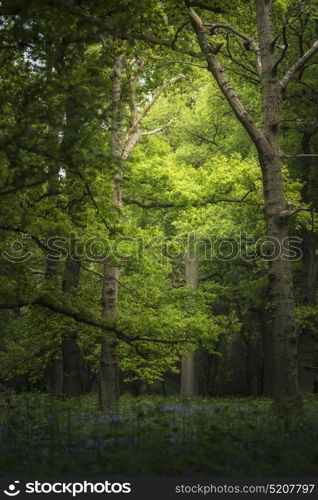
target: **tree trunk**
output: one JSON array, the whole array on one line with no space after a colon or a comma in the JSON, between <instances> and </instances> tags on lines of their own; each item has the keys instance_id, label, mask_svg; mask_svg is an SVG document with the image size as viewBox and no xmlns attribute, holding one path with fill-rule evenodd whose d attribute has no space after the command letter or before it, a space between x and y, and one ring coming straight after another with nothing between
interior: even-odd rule
<instances>
[{"instance_id":1,"label":"tree trunk","mask_svg":"<svg viewBox=\"0 0 318 500\"><path fill-rule=\"evenodd\" d=\"M189 404L198 393L197 387L198 383L197 379L196 358L196 353L194 350L183 355L181 371L181 388L180 399L183 404ZM198 290L198 256L195 248L190 247L186 256L185 265L185 275L186 285L189 285L194 292Z\"/></svg>"},{"instance_id":2,"label":"tree trunk","mask_svg":"<svg viewBox=\"0 0 318 500\"><path fill-rule=\"evenodd\" d=\"M63 392L63 365L61 355L59 352L59 357L49 360L46 370L46 386L47 392L56 396L62 396ZM59 167L57 163L54 159L51 159L48 165L48 168L50 176L48 180L47 190L48 198L48 204L54 203L52 204L55 205L55 196L59 189ZM46 289L52 292L59 286L58 273L59 275L59 261L46 256L45 263L45 267ZM57 154L59 146L58 133L58 129L52 129L49 134L48 143L48 153L54 158ZM47 238L55 235L47 234Z\"/></svg>"},{"instance_id":3,"label":"tree trunk","mask_svg":"<svg viewBox=\"0 0 318 500\"><path fill-rule=\"evenodd\" d=\"M72 327L64 333L62 341L63 376L63 397L76 397L81 395L81 383L80 360L80 349L77 340L77 331ZM65 263L63 283L63 292L66 294L76 295L80 274L80 261L73 260L70 256L68 256Z\"/></svg>"},{"instance_id":4,"label":"tree trunk","mask_svg":"<svg viewBox=\"0 0 318 500\"><path fill-rule=\"evenodd\" d=\"M46 389L48 393L57 396L62 396L63 392L63 365L61 356L60 351L57 358L50 359L47 365L45 377L46 377ZM58 280L57 278L59 265L58 261L46 258L45 265L45 276L47 285L52 289L58 286Z\"/></svg>"},{"instance_id":5,"label":"tree trunk","mask_svg":"<svg viewBox=\"0 0 318 500\"><path fill-rule=\"evenodd\" d=\"M111 76L112 82L112 97L111 150L113 173L113 189L112 200L117 209L118 218L120 219L120 209L123 203L122 194L122 181L125 162L144 133L140 128L141 123L167 86L185 75L179 75L166 82L146 105L138 116L136 89L136 79L132 74L128 78L130 93L130 120L128 132L123 134L122 120L123 110L123 99L122 76L123 67L129 67L129 62L126 57L119 56L115 58L115 62ZM101 344L100 375L100 407L104 412L110 409L117 403L119 396L119 377L117 347L117 341L115 337L102 335ZM104 267L104 282L102 302L103 306L103 312L106 317L116 317L119 272L119 268L109 261ZM166 127L162 127L146 133L150 134L158 132ZM113 288L113 292L109 294L104 290Z\"/></svg>"},{"instance_id":6,"label":"tree trunk","mask_svg":"<svg viewBox=\"0 0 318 500\"><path fill-rule=\"evenodd\" d=\"M299 387L301 393L314 393L314 373L315 345L313 335L308 329L304 329L300 335L298 342L298 357L299 379Z\"/></svg>"},{"instance_id":7,"label":"tree trunk","mask_svg":"<svg viewBox=\"0 0 318 500\"><path fill-rule=\"evenodd\" d=\"M298 391L297 345L291 264L288 259L284 258L280 250L284 247L283 243L288 235L288 213L286 201L284 195L284 185L282 175L282 165L279 143L280 104L283 85L277 78L277 62L273 40L271 20L272 0L256 0L256 12L259 42L259 46L253 41L253 49L257 58L262 87L263 101L263 128L259 128L233 88L217 55L218 47L211 44L206 34L204 26L198 15L192 9L191 14L191 21L202 51L205 55L208 64L207 68L212 74L239 121L244 127L251 138L257 150L263 178L264 205L264 213L266 225L266 233L270 245L274 244L276 248L276 254L269 258L269 269L268 274L271 324L274 338L274 397L278 399L296 396ZM290 80L286 77L284 81L284 86Z\"/></svg>"},{"instance_id":8,"label":"tree trunk","mask_svg":"<svg viewBox=\"0 0 318 500\"><path fill-rule=\"evenodd\" d=\"M257 366L257 355L256 342L251 330L247 327L242 326L240 333L240 336L245 346L246 354L246 360L245 358L246 366L246 396L258 397L258 389Z\"/></svg>"},{"instance_id":9,"label":"tree trunk","mask_svg":"<svg viewBox=\"0 0 318 500\"><path fill-rule=\"evenodd\" d=\"M249 331L248 334L248 339L246 347L247 351L247 395L253 397L258 397L258 380L257 359L257 355L256 342Z\"/></svg>"},{"instance_id":10,"label":"tree trunk","mask_svg":"<svg viewBox=\"0 0 318 500\"><path fill-rule=\"evenodd\" d=\"M273 243L275 247L275 254L268 257L269 263L269 291L271 327L273 332L274 354L274 389L273 394L275 398L287 396L295 396L298 392L297 355L297 342L294 309L295 305L294 301L291 264L281 251L288 236L287 223L287 216L280 215L287 209L283 191L283 183L281 175L281 165L277 153L272 155L271 163L264 162L262 157L263 167L265 210L265 217L269 244Z\"/></svg>"},{"instance_id":11,"label":"tree trunk","mask_svg":"<svg viewBox=\"0 0 318 500\"><path fill-rule=\"evenodd\" d=\"M266 139L258 149L263 178L263 187L265 204L264 209L267 234L270 244L274 250L274 254L269 256L269 289L271 326L274 336L274 399L298 395L297 344L296 329L294 311L295 306L293 292L291 262L281 253L288 235L288 215L287 206L284 194L284 184L282 174L282 164L279 145L279 129L281 94L281 86L277 77L276 58L272 45L273 39L271 21L271 0L257 0L257 19L262 66L261 79L263 91L263 115L264 119L263 130Z\"/></svg>"},{"instance_id":12,"label":"tree trunk","mask_svg":"<svg viewBox=\"0 0 318 500\"><path fill-rule=\"evenodd\" d=\"M123 57L117 57L115 63L112 74L112 118L111 149L113 173L113 189L112 200L115 206L120 209L122 205L122 187L123 165L122 152L123 154L123 145L121 132L122 122L122 70L124 61ZM119 399L119 363L117 351L118 342L114 335L108 334L103 334L101 341L100 368L100 388L99 397L100 409L103 411L109 411L116 405ZM104 266L104 271L102 297L102 303L103 313L105 317L116 317L117 309L119 274L119 267L106 262Z\"/></svg>"},{"instance_id":13,"label":"tree trunk","mask_svg":"<svg viewBox=\"0 0 318 500\"><path fill-rule=\"evenodd\" d=\"M316 306L316 298L318 259L316 254L318 245L318 239L314 229L314 223L311 229L304 227L302 236L303 240L302 275L302 291L301 304L304 306ZM315 344L314 333L309 325L304 325L298 337L298 355L299 385L301 393L313 393L315 389L315 373L314 369L315 359ZM302 168L302 179L303 183L302 194L302 198L304 202L317 206L317 158L308 157L303 159ZM302 140L302 150L304 154L312 154L311 141L316 132L317 122L314 126L304 130Z\"/></svg>"},{"instance_id":14,"label":"tree trunk","mask_svg":"<svg viewBox=\"0 0 318 500\"><path fill-rule=\"evenodd\" d=\"M302 272L302 305L307 306L316 306L316 288L318 261L316 254L317 244L317 236L306 229L304 230L303 247ZM315 346L314 335L312 330L309 325L305 325L302 329L298 338L298 358L299 380L299 385L301 393L314 393L314 368Z\"/></svg>"},{"instance_id":15,"label":"tree trunk","mask_svg":"<svg viewBox=\"0 0 318 500\"><path fill-rule=\"evenodd\" d=\"M61 357L50 360L47 366L46 371L46 389L48 393L57 396L62 396L63 390L63 365Z\"/></svg>"},{"instance_id":16,"label":"tree trunk","mask_svg":"<svg viewBox=\"0 0 318 500\"><path fill-rule=\"evenodd\" d=\"M262 392L263 396L269 398L273 397L274 379L274 338L272 329L270 323L269 324L268 312L265 308L260 313L260 322L262 334L263 352L263 375Z\"/></svg>"},{"instance_id":17,"label":"tree trunk","mask_svg":"<svg viewBox=\"0 0 318 500\"><path fill-rule=\"evenodd\" d=\"M118 402L119 398L119 366L117 350L117 338L108 334L101 339L100 370L100 409L103 411L108 411L114 408ZM118 267L113 267L109 266L105 262L104 271L103 294L102 301L104 317L115 317L117 310L118 288L118 283L119 271Z\"/></svg>"}]
</instances>

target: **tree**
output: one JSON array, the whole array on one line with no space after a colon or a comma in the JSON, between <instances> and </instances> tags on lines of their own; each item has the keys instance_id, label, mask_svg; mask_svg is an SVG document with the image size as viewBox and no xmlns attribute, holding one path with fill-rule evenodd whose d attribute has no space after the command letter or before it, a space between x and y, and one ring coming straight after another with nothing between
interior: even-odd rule
<instances>
[{"instance_id":1,"label":"tree","mask_svg":"<svg viewBox=\"0 0 318 500\"><path fill-rule=\"evenodd\" d=\"M195 351L191 351L183 355L181 371L181 402L185 404L189 403L198 394L197 383L198 385L196 364L197 364ZM189 248L185 257L185 281L186 285L190 286L193 292L198 291L199 273L199 265L197 251L189 242Z\"/></svg>"},{"instance_id":2,"label":"tree","mask_svg":"<svg viewBox=\"0 0 318 500\"><path fill-rule=\"evenodd\" d=\"M283 242L288 236L288 218L289 214L284 193L284 187L282 175L282 160L279 144L279 135L280 105L282 91L296 72L318 49L318 41L303 60L296 63L285 75L280 81L277 76L277 66L278 60L273 49L275 45L272 31L271 16L272 1L266 0L258 0L256 4L257 10L256 14L259 40L259 46L253 43L259 67L263 98L263 128L259 129L232 87L217 56L217 50L209 42L202 22L198 15L192 10L191 15L192 24L202 51L206 58L209 70L214 77L237 117L249 134L258 152L259 160L263 176L264 200L264 206L267 234L271 241L275 242L276 249L274 257L269 261L269 293L271 305L271 318L274 335L274 362L275 376L274 397L293 396L298 393L297 355L296 344L296 328L294 314L294 301L292 283L292 274L290 262L279 254Z\"/></svg>"},{"instance_id":3,"label":"tree","mask_svg":"<svg viewBox=\"0 0 318 500\"><path fill-rule=\"evenodd\" d=\"M294 315L296 291L299 358L301 387L313 387L312 352L315 331L316 249L315 202L315 121L309 104L306 110L306 125L293 132L300 120L290 100L303 99L301 89L312 87L315 73L312 58L317 50L314 23L304 21L309 12L307 3L297 11L291 2L256 1L256 22L243 16L241 3L230 10L229 4L163 1L138 4L113 2L108 7L98 0L89 6L74 2L47 4L47 10L32 1L22 10L25 2L18 0L1 7L2 37L2 112L1 201L4 215L0 222L5 246L26 233L30 235L23 248L33 251L32 262L3 263L1 281L8 280L0 306L6 310L5 347L1 354L7 367L19 357L40 357L25 364L23 370L32 372L63 351L65 383L74 379L66 391L69 396L80 392L79 346L95 370L100 353L101 409L108 410L118 402L120 366L126 379L162 380L165 370L174 372L181 356L201 348L203 363L214 363L216 343L226 360L215 364L214 393L218 391L217 371L225 375L221 391L227 391L235 378L230 360L245 380L232 385L242 394L257 394L262 383L266 394L273 385L276 398L297 395L296 324ZM255 245L250 243L250 260L239 255L230 262L214 257L207 261L199 249L200 282L183 269L181 262L172 258L169 251L189 233L195 232L204 240L227 236L236 239L243 231L256 238L263 236L265 225L268 243L260 258ZM132 261L111 255L103 263L94 250L89 258L83 248L93 235L115 246L121 240ZM62 278L62 266L47 257L50 235L58 234L64 238L75 231L82 244L70 244ZM298 232L304 236L303 283L296 277L300 266L279 253L291 230ZM131 240L137 236L150 244L141 263ZM171 67L186 73L189 78L163 94L181 75L171 78ZM297 158L291 161L288 174L281 146ZM298 55L289 40L299 35L303 37ZM24 333L20 341L12 332L17 324ZM42 323L36 328L30 324L37 314ZM261 360L264 355L265 375L261 381ZM188 390L193 393L193 370ZM263 221L261 188L265 204ZM297 272L293 287L292 268ZM159 237L164 243L150 242Z\"/></svg>"},{"instance_id":4,"label":"tree","mask_svg":"<svg viewBox=\"0 0 318 500\"><path fill-rule=\"evenodd\" d=\"M291 264L288 259L284 259L280 253L283 243L288 236L288 221L291 214L284 193L284 185L282 173L283 156L280 150L279 140L280 110L282 94L293 77L318 50L318 41L314 42L307 52L290 67L280 79L278 75L278 68L285 55L285 49L280 56L276 54L278 38L274 36L272 25L272 0L256 0L256 22L258 34L258 42L252 37L225 23L210 23L207 27L196 12L191 7L191 2L186 2L190 7L190 20L203 56L206 60L208 70L213 76L237 118L249 135L257 151L263 178L264 202L264 212L267 236L275 248L274 256L269 261L269 293L271 308L271 321L274 334L274 363L275 373L274 396L278 398L286 396L294 396L298 394L297 348ZM263 99L262 120L261 129L246 108L231 84L218 55L222 45L210 42L208 32L221 28L233 33L244 41L255 54L257 73L260 79ZM175 40L171 42L156 39L146 35L136 35L131 33L132 37L148 40L153 44L164 45L178 51ZM182 52L193 55L192 51L183 48Z\"/></svg>"},{"instance_id":5,"label":"tree","mask_svg":"<svg viewBox=\"0 0 318 500\"><path fill-rule=\"evenodd\" d=\"M143 121L160 96L168 86L184 75L179 75L164 83L139 113L136 91L136 77L132 74L128 75L129 85L129 93L130 113L129 122L126 126L128 132L124 134L123 118L124 110L123 69L129 70L131 63L126 56L119 55L115 58L115 62L112 72L112 86L111 109L112 113L111 126L111 148L113 193L112 200L119 213L123 203L122 184L126 161L142 136L159 132L164 128L161 127L151 131L143 132L141 128ZM101 347L100 394L100 408L105 411L114 407L119 399L119 372L117 350L117 338L109 335L102 338ZM104 273L102 299L104 317L116 318L119 281L119 266L114 263L106 261L104 265Z\"/></svg>"}]
</instances>

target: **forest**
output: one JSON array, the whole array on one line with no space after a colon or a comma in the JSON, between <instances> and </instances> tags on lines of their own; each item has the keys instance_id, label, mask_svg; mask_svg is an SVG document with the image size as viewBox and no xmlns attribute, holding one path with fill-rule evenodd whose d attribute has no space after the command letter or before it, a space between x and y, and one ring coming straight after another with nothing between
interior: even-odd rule
<instances>
[{"instance_id":1,"label":"forest","mask_svg":"<svg viewBox=\"0 0 318 500\"><path fill-rule=\"evenodd\" d=\"M0 3L0 291L0 463L3 473L56 475L85 474L257 476L318 476L318 319L317 296L318 242L318 0L5 0Z\"/></svg>"}]
</instances>

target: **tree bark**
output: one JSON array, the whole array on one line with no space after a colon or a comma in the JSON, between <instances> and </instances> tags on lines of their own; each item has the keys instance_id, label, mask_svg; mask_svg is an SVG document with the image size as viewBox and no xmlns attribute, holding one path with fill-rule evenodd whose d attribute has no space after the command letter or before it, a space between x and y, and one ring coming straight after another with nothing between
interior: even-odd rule
<instances>
[{"instance_id":1,"label":"tree bark","mask_svg":"<svg viewBox=\"0 0 318 500\"><path fill-rule=\"evenodd\" d=\"M49 394L56 396L61 397L63 393L63 366L61 357L50 360L47 366L46 371L46 389Z\"/></svg>"},{"instance_id":2,"label":"tree bark","mask_svg":"<svg viewBox=\"0 0 318 500\"><path fill-rule=\"evenodd\" d=\"M113 187L112 201L117 208L119 213L123 204L122 187L122 181L125 162L144 133L139 129L142 121L167 87L185 75L178 75L165 82L151 100L147 103L142 112L138 115L136 90L136 80L131 74L129 78L130 98L130 128L127 134L123 134L122 126L123 104L122 74L124 67L129 66L126 58L118 56L115 60L112 76L112 99L111 103L112 111L111 138L112 175ZM100 407L101 411L107 411L115 406L119 398L119 376L117 348L117 340L112 336L102 337L101 342L100 375ZM102 298L103 313L105 317L116 318L119 277L119 267L109 262L104 265L104 282ZM146 133L155 133L163 129L161 128Z\"/></svg>"},{"instance_id":3,"label":"tree bark","mask_svg":"<svg viewBox=\"0 0 318 500\"><path fill-rule=\"evenodd\" d=\"M314 361L315 345L313 335L311 331L306 328L302 331L298 340L298 357L299 379L299 384L300 392L304 394L309 393L314 393Z\"/></svg>"},{"instance_id":4,"label":"tree bark","mask_svg":"<svg viewBox=\"0 0 318 500\"><path fill-rule=\"evenodd\" d=\"M115 206L119 208L122 206L122 179L123 173L122 146L123 148L121 131L122 121L122 71L124 59L117 56L112 74L112 118L111 149L113 172L113 189L112 200ZM100 409L103 411L108 411L115 407L119 399L119 363L117 351L117 347L118 343L116 338L110 334L103 334L101 341L100 368L100 390L99 397ZM115 318L117 311L118 290L119 278L119 267L111 265L107 261L104 266L102 300L103 316Z\"/></svg>"},{"instance_id":5,"label":"tree bark","mask_svg":"<svg viewBox=\"0 0 318 500\"><path fill-rule=\"evenodd\" d=\"M196 363L196 351L191 351L182 356L181 377L181 386L180 399L183 404L188 404L197 396L198 390L198 385ZM196 250L193 246L188 249L185 261L185 275L186 285L190 286L193 291L196 292L198 288L199 271L198 264L198 258Z\"/></svg>"},{"instance_id":6,"label":"tree bark","mask_svg":"<svg viewBox=\"0 0 318 500\"><path fill-rule=\"evenodd\" d=\"M257 360L257 356L256 341L252 337L251 333L249 331L248 336L248 341L246 346L247 352L247 368L246 372L247 374L247 395L253 397L258 397L258 379Z\"/></svg>"},{"instance_id":7,"label":"tree bark","mask_svg":"<svg viewBox=\"0 0 318 500\"><path fill-rule=\"evenodd\" d=\"M288 235L288 217L286 213L287 206L284 193L284 184L282 176L282 163L279 146L279 125L281 94L281 89L275 66L276 58L272 47L271 2L267 0L257 0L257 19L262 67L261 80L263 91L263 132L267 140L259 150L259 158L263 177L264 207L267 235L272 242L277 246L275 255L269 258L269 289L271 324L274 336L274 398L298 395L297 346L296 329L294 311L295 305L294 301L291 264L281 252Z\"/></svg>"},{"instance_id":8,"label":"tree bark","mask_svg":"<svg viewBox=\"0 0 318 500\"><path fill-rule=\"evenodd\" d=\"M263 355L263 366L262 389L262 394L264 397L273 398L274 378L274 340L273 333L269 319L269 315L268 311L264 308L260 313L260 323L262 335Z\"/></svg>"},{"instance_id":9,"label":"tree bark","mask_svg":"<svg viewBox=\"0 0 318 500\"><path fill-rule=\"evenodd\" d=\"M100 368L100 409L103 411L108 411L114 408L118 402L120 393L119 388L119 366L117 350L118 341L115 336L108 334L102 338L101 343ZM118 286L119 268L114 266L110 266L105 262L104 269L103 295L102 299L104 317L115 317L117 312Z\"/></svg>"},{"instance_id":10,"label":"tree bark","mask_svg":"<svg viewBox=\"0 0 318 500\"><path fill-rule=\"evenodd\" d=\"M46 368L46 389L48 393L58 396L62 396L63 392L63 365L61 356L59 353L59 357L49 360L48 364ZM45 265L45 273L46 283L50 285L49 288L58 287L58 279L57 279L59 263L55 260L49 259L46 256Z\"/></svg>"},{"instance_id":11,"label":"tree bark","mask_svg":"<svg viewBox=\"0 0 318 500\"><path fill-rule=\"evenodd\" d=\"M316 307L316 289L318 265L318 261L316 253L317 245L317 235L306 229L304 230L303 245L302 274L302 305ZM298 339L298 358L299 380L300 393L314 393L314 372L315 350L315 344L314 333L309 325L304 325L300 333Z\"/></svg>"},{"instance_id":12,"label":"tree bark","mask_svg":"<svg viewBox=\"0 0 318 500\"><path fill-rule=\"evenodd\" d=\"M313 226L311 229L304 227L302 236L303 240L302 275L302 285L301 305L314 307L316 306L318 259L316 254L318 246L318 239ZM299 334L298 341L298 355L299 385L301 393L314 393L315 377L314 365L315 363L315 344L314 333L309 325L305 324ZM317 206L317 159L308 157L303 160L302 169L302 179L303 183L302 196L303 201ZM303 154L312 154L311 141L317 130L317 123L312 127L310 127L304 131L302 139L302 148Z\"/></svg>"},{"instance_id":13,"label":"tree bark","mask_svg":"<svg viewBox=\"0 0 318 500\"><path fill-rule=\"evenodd\" d=\"M70 329L63 334L62 345L63 375L63 397L77 397L81 395L80 348L78 344L78 340L77 331L74 329ZM63 282L62 290L65 294L76 295L80 274L80 261L73 260L70 256L68 256L65 263Z\"/></svg>"},{"instance_id":14,"label":"tree bark","mask_svg":"<svg viewBox=\"0 0 318 500\"><path fill-rule=\"evenodd\" d=\"M273 331L274 343L274 397L278 399L286 397L292 397L298 394L297 345L291 264L288 259L284 258L280 250L288 235L288 214L284 191L281 155L279 148L279 128L280 106L282 87L277 77L277 62L274 51L271 21L271 0L256 0L256 13L259 41L259 51L263 100L263 126L260 130L232 87L217 56L217 47L212 47L205 33L203 24L197 14L192 11L191 16L192 24L202 51L205 55L208 65L208 69L212 74L236 116L250 136L257 150L263 179L264 204L264 214L266 225L266 234L270 242L274 242L276 249L275 255L268 259L269 271L268 270L271 327Z\"/></svg>"},{"instance_id":15,"label":"tree bark","mask_svg":"<svg viewBox=\"0 0 318 500\"><path fill-rule=\"evenodd\" d=\"M47 199L49 205L52 201L54 205L55 196L59 189L59 167L56 161L53 159L57 153L59 147L58 132L57 128L52 128L49 133L48 142L48 151L52 158L48 164L49 176L47 188ZM46 386L47 392L56 396L62 396L63 392L63 365L61 355L59 353L59 357L49 360L46 370ZM46 288L52 291L59 286L59 281L58 277L59 271L59 261L46 256L45 263L45 268ZM55 235L47 234L47 238Z\"/></svg>"}]
</instances>

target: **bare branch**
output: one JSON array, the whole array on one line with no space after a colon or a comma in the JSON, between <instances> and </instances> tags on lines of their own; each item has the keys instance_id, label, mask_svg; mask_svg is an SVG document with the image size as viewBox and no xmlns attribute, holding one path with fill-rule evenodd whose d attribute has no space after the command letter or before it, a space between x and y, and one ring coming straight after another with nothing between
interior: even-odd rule
<instances>
[{"instance_id":1,"label":"bare branch","mask_svg":"<svg viewBox=\"0 0 318 500\"><path fill-rule=\"evenodd\" d=\"M228 24L224 23L216 23L212 24L208 23L206 23L203 25L208 27L212 30L220 28L222 28L232 32L234 34L251 44L257 44L257 42L251 37L239 31L239 30L232 26Z\"/></svg>"},{"instance_id":2,"label":"bare branch","mask_svg":"<svg viewBox=\"0 0 318 500\"><path fill-rule=\"evenodd\" d=\"M161 86L157 92L144 108L144 109L134 122L129 132L130 133L137 129L140 124L149 112L150 110L162 94L167 87L182 78L186 78L185 74L180 74L176 76L167 81Z\"/></svg>"},{"instance_id":3,"label":"bare branch","mask_svg":"<svg viewBox=\"0 0 318 500\"><path fill-rule=\"evenodd\" d=\"M94 197L89 184L88 183L81 172L77 169L76 168L75 172L82 181L84 184L88 195L95 208L97 214L109 232L110 234L114 234L114 228L110 226L108 222L106 220L101 213L98 205Z\"/></svg>"},{"instance_id":4,"label":"bare branch","mask_svg":"<svg viewBox=\"0 0 318 500\"><path fill-rule=\"evenodd\" d=\"M171 47L173 48L175 47L178 40L178 38L180 34L184 27L190 23L190 21L187 21L184 23L179 27L177 29L174 36Z\"/></svg>"},{"instance_id":5,"label":"bare branch","mask_svg":"<svg viewBox=\"0 0 318 500\"><path fill-rule=\"evenodd\" d=\"M302 211L311 212L313 215L315 211L312 207L306 207L298 205L292 202L287 202L287 208L289 209L281 211L279 215L281 218L285 218L290 217ZM291 210L288 210L292 208L293 207L295 207Z\"/></svg>"},{"instance_id":6,"label":"bare branch","mask_svg":"<svg viewBox=\"0 0 318 500\"><path fill-rule=\"evenodd\" d=\"M140 128L138 128L134 130L133 129L128 133L124 139L122 146L122 150L121 157L125 161L129 156L133 149L140 139L142 135L142 132Z\"/></svg>"},{"instance_id":7,"label":"bare branch","mask_svg":"<svg viewBox=\"0 0 318 500\"><path fill-rule=\"evenodd\" d=\"M126 204L131 205L135 205L145 209L156 208L181 208L186 206L188 205L178 205L174 203L172 203L166 202L168 203L157 201L152 201L148 203L144 203L144 202L132 199L125 198L123 199L125 203Z\"/></svg>"},{"instance_id":8,"label":"bare branch","mask_svg":"<svg viewBox=\"0 0 318 500\"><path fill-rule=\"evenodd\" d=\"M277 60L273 68L274 72L278 67L285 57L289 46L287 36L286 27L286 23L284 22L282 30L283 41L284 45L281 55Z\"/></svg>"},{"instance_id":9,"label":"bare branch","mask_svg":"<svg viewBox=\"0 0 318 500\"><path fill-rule=\"evenodd\" d=\"M267 140L263 133L257 126L251 115L244 106L230 83L222 65L216 55L215 50L211 45L205 32L203 24L198 15L191 9L190 14L193 28L196 34L200 47L206 58L208 65L208 69L214 77L218 85L231 107L236 116L247 132L253 141L257 149L261 150L263 145Z\"/></svg>"},{"instance_id":10,"label":"bare branch","mask_svg":"<svg viewBox=\"0 0 318 500\"><path fill-rule=\"evenodd\" d=\"M225 69L241 77L246 81L249 81L255 85L259 85L260 82L248 74L248 76L245 72L245 75L243 72L239 71L232 66L233 67L225 65L224 64L224 69Z\"/></svg>"},{"instance_id":11,"label":"bare branch","mask_svg":"<svg viewBox=\"0 0 318 500\"><path fill-rule=\"evenodd\" d=\"M258 44L254 38L247 35L239 31L239 30L232 26L228 24L224 23L216 23L214 24L205 24L205 26L207 26L212 30L216 29L221 28L225 29L231 32L248 43L250 47L253 51L256 57L256 61L257 73L259 76L261 73L261 64L260 49Z\"/></svg>"},{"instance_id":12,"label":"bare branch","mask_svg":"<svg viewBox=\"0 0 318 500\"><path fill-rule=\"evenodd\" d=\"M239 61L235 58L234 57L231 51L230 45L229 42L229 38L227 35L226 40L226 46L228 54L220 50L220 53L226 57L228 57L232 62L240 67L245 71L253 75L258 76L258 73L255 71L251 69ZM258 83L260 83L258 81L253 78L254 81Z\"/></svg>"},{"instance_id":13,"label":"bare branch","mask_svg":"<svg viewBox=\"0 0 318 500\"><path fill-rule=\"evenodd\" d=\"M301 69L304 65L318 50L318 39L307 52L288 70L283 77L280 82L281 88L285 89L288 84L293 77L296 72Z\"/></svg>"},{"instance_id":14,"label":"bare branch","mask_svg":"<svg viewBox=\"0 0 318 500\"><path fill-rule=\"evenodd\" d=\"M293 216L294 215L299 212L304 211L310 212L314 211L310 208L303 207L299 207L293 210L294 211L289 212L289 217Z\"/></svg>"},{"instance_id":15,"label":"bare branch","mask_svg":"<svg viewBox=\"0 0 318 500\"><path fill-rule=\"evenodd\" d=\"M180 48L174 45L173 41L169 40L161 39L157 38L150 34L145 33L145 34L134 32L123 34L116 34L117 37L126 40L131 40L136 39L143 40L151 44L156 45L172 48L175 51L179 53L189 55L196 58L202 58L202 54L200 52L196 52L189 50Z\"/></svg>"},{"instance_id":16,"label":"bare branch","mask_svg":"<svg viewBox=\"0 0 318 500\"><path fill-rule=\"evenodd\" d=\"M291 29L294 24L299 20L304 12L307 3L309 2L306 0L300 0L299 2L292 6L287 15L283 21L283 25L282 28L273 39L271 43L271 47L273 51L274 51L276 44L280 37L281 36L286 36L287 34L287 29ZM295 16L293 18L293 12L295 12ZM285 35L284 34L284 30L286 31Z\"/></svg>"},{"instance_id":17,"label":"bare branch","mask_svg":"<svg viewBox=\"0 0 318 500\"><path fill-rule=\"evenodd\" d=\"M291 155L283 154L283 157L286 158L303 158L310 157L317 158L318 156L318 154L314 154L315 153L311 154L301 154Z\"/></svg>"},{"instance_id":18,"label":"bare branch","mask_svg":"<svg viewBox=\"0 0 318 500\"><path fill-rule=\"evenodd\" d=\"M57 196L64 193L61 192L63 191L59 191L55 190L56 191L51 191L43 194L36 199L34 203L37 203L46 198L53 196Z\"/></svg>"},{"instance_id":19,"label":"bare branch","mask_svg":"<svg viewBox=\"0 0 318 500\"><path fill-rule=\"evenodd\" d=\"M126 135L123 141L122 153L121 155L124 160L128 158L131 152L139 140L142 135L150 135L142 132L139 127L144 118L146 117L150 110L157 101L167 87L177 81L181 78L185 78L185 75L179 74L164 83L153 97L147 104L144 109L141 113L135 120L130 129ZM161 129L156 131L163 130Z\"/></svg>"},{"instance_id":20,"label":"bare branch","mask_svg":"<svg viewBox=\"0 0 318 500\"><path fill-rule=\"evenodd\" d=\"M144 131L140 134L143 136L145 136L155 134L160 132L164 130L170 126L172 124L173 120L170 120L168 123L162 126L152 130L148 131Z\"/></svg>"}]
</instances>

